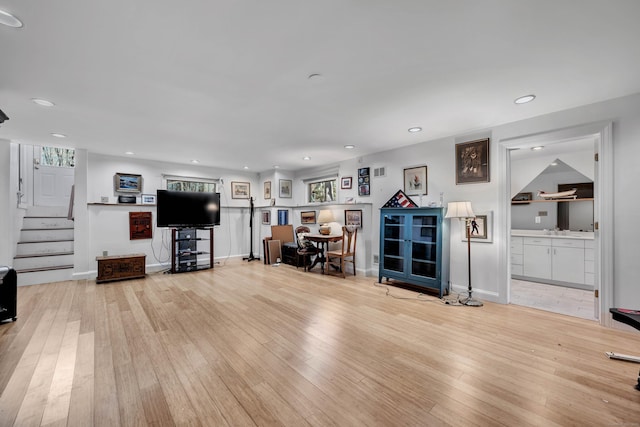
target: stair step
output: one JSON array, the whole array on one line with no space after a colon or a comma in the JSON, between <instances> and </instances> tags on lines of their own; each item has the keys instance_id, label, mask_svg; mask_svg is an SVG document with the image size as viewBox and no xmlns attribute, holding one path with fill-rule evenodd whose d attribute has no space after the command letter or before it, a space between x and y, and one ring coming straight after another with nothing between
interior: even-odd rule
<instances>
[{"instance_id":1,"label":"stair step","mask_svg":"<svg viewBox=\"0 0 640 427\"><path fill-rule=\"evenodd\" d=\"M54 217L41 216L37 217L23 217L23 230L27 229L31 230L36 229L47 229L54 228L58 229L73 228L74 224L73 222L65 217Z\"/></svg>"},{"instance_id":2,"label":"stair step","mask_svg":"<svg viewBox=\"0 0 640 427\"><path fill-rule=\"evenodd\" d=\"M27 209L26 216L30 217L45 216L49 216L66 217L68 213L68 206L29 206Z\"/></svg>"},{"instance_id":3,"label":"stair step","mask_svg":"<svg viewBox=\"0 0 640 427\"><path fill-rule=\"evenodd\" d=\"M43 254L36 256L16 256L13 260L13 267L17 270L22 270L42 268L50 268L68 265L73 265L74 259L73 252L67 252L69 253L49 254Z\"/></svg>"},{"instance_id":4,"label":"stair step","mask_svg":"<svg viewBox=\"0 0 640 427\"><path fill-rule=\"evenodd\" d=\"M25 255L48 254L59 252L72 252L74 249L74 240L53 240L51 241L40 241L22 242L18 242L17 247L17 255Z\"/></svg>"},{"instance_id":5,"label":"stair step","mask_svg":"<svg viewBox=\"0 0 640 427\"><path fill-rule=\"evenodd\" d=\"M73 271L73 265L66 265L64 266L58 266L54 268L44 268L21 270L16 270L17 274L17 285L21 286L48 283L54 282L67 281L72 279Z\"/></svg>"},{"instance_id":6,"label":"stair step","mask_svg":"<svg viewBox=\"0 0 640 427\"><path fill-rule=\"evenodd\" d=\"M40 229L30 230L22 229L20 232L20 242L47 241L73 240L74 234L74 228L64 228L62 229Z\"/></svg>"},{"instance_id":7,"label":"stair step","mask_svg":"<svg viewBox=\"0 0 640 427\"><path fill-rule=\"evenodd\" d=\"M16 259L33 258L49 256L58 256L69 255L73 255L73 251L70 251L66 252L53 252L49 253L29 254L25 254L17 255L13 258Z\"/></svg>"}]
</instances>

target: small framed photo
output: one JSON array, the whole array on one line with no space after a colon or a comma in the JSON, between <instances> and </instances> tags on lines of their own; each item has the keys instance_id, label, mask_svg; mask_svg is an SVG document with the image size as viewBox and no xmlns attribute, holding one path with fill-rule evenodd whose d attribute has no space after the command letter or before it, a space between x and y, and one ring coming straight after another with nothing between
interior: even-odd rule
<instances>
[{"instance_id":1,"label":"small framed photo","mask_svg":"<svg viewBox=\"0 0 640 427\"><path fill-rule=\"evenodd\" d=\"M142 194L141 199L141 204L146 204L151 205L156 204L156 195L150 194Z\"/></svg>"},{"instance_id":2,"label":"small framed photo","mask_svg":"<svg viewBox=\"0 0 640 427\"><path fill-rule=\"evenodd\" d=\"M292 198L292 180L284 179L280 179L279 182L279 197L284 198Z\"/></svg>"},{"instance_id":3,"label":"small framed photo","mask_svg":"<svg viewBox=\"0 0 640 427\"><path fill-rule=\"evenodd\" d=\"M250 199L250 182L231 182L231 190L233 199Z\"/></svg>"},{"instance_id":4,"label":"small framed photo","mask_svg":"<svg viewBox=\"0 0 640 427\"><path fill-rule=\"evenodd\" d=\"M262 224L266 225L270 225L271 223L271 212L268 210L264 210L260 213L262 213Z\"/></svg>"},{"instance_id":5,"label":"small framed photo","mask_svg":"<svg viewBox=\"0 0 640 427\"><path fill-rule=\"evenodd\" d=\"M477 214L475 218L471 220L470 235L472 242L487 243L492 243L492 212L485 212L487 213ZM462 241L467 241L466 232L466 221L460 221L462 225Z\"/></svg>"},{"instance_id":6,"label":"small framed photo","mask_svg":"<svg viewBox=\"0 0 640 427\"><path fill-rule=\"evenodd\" d=\"M271 181L265 181L264 184L264 199L266 200L270 200L271 198Z\"/></svg>"},{"instance_id":7,"label":"small framed photo","mask_svg":"<svg viewBox=\"0 0 640 427\"><path fill-rule=\"evenodd\" d=\"M301 214L301 224L316 224L316 212L314 211L302 211Z\"/></svg>"},{"instance_id":8,"label":"small framed photo","mask_svg":"<svg viewBox=\"0 0 640 427\"><path fill-rule=\"evenodd\" d=\"M404 171L404 193L407 195L424 195L428 194L427 189L427 166L417 166L419 167L405 168Z\"/></svg>"},{"instance_id":9,"label":"small framed photo","mask_svg":"<svg viewBox=\"0 0 640 427\"><path fill-rule=\"evenodd\" d=\"M490 182L489 153L489 138L464 143L456 144L455 150L456 158L456 184L481 183Z\"/></svg>"},{"instance_id":10,"label":"small framed photo","mask_svg":"<svg viewBox=\"0 0 640 427\"><path fill-rule=\"evenodd\" d=\"M351 189L352 187L352 177L342 177L341 180L341 189Z\"/></svg>"},{"instance_id":11,"label":"small framed photo","mask_svg":"<svg viewBox=\"0 0 640 427\"><path fill-rule=\"evenodd\" d=\"M361 229L362 227L362 210L346 210L344 211L345 219L345 225L348 226L354 226Z\"/></svg>"}]
</instances>

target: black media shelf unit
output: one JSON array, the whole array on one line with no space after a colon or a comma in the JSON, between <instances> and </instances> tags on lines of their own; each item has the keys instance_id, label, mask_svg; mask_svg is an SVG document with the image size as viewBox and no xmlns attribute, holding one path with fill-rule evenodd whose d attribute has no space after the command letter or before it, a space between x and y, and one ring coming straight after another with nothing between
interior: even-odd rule
<instances>
[{"instance_id":1,"label":"black media shelf unit","mask_svg":"<svg viewBox=\"0 0 640 427\"><path fill-rule=\"evenodd\" d=\"M200 270L209 269L214 267L214 249L213 228L208 227L204 228L192 227L190 228L176 228L172 229L171 264L171 273L180 273ZM205 258L201 255L207 255Z\"/></svg>"}]
</instances>

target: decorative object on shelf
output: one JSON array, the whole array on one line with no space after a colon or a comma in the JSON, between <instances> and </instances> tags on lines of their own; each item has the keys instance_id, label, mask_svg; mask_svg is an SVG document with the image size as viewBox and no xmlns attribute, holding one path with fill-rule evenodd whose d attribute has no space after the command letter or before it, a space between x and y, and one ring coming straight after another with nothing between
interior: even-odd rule
<instances>
[{"instance_id":1,"label":"decorative object on shelf","mask_svg":"<svg viewBox=\"0 0 640 427\"><path fill-rule=\"evenodd\" d=\"M276 206L276 199L274 198L272 198L270 202L271 207L272 206Z\"/></svg>"},{"instance_id":2,"label":"decorative object on shelf","mask_svg":"<svg viewBox=\"0 0 640 427\"><path fill-rule=\"evenodd\" d=\"M286 179L280 179L279 182L279 197L284 198L292 198L292 180Z\"/></svg>"},{"instance_id":3,"label":"decorative object on shelf","mask_svg":"<svg viewBox=\"0 0 640 427\"><path fill-rule=\"evenodd\" d=\"M351 189L352 187L352 177L342 177L341 180L341 189Z\"/></svg>"},{"instance_id":4,"label":"decorative object on shelf","mask_svg":"<svg viewBox=\"0 0 640 427\"><path fill-rule=\"evenodd\" d=\"M576 188L566 191L561 191L552 193L548 193L540 189L537 194L540 198L548 200L567 199L576 199L577 197L576 193L577 189Z\"/></svg>"},{"instance_id":5,"label":"decorative object on shelf","mask_svg":"<svg viewBox=\"0 0 640 427\"><path fill-rule=\"evenodd\" d=\"M427 187L427 166L417 166L419 167L405 168L404 171L404 190L405 194L410 195L424 195L428 194Z\"/></svg>"},{"instance_id":6,"label":"decorative object on shelf","mask_svg":"<svg viewBox=\"0 0 640 427\"><path fill-rule=\"evenodd\" d=\"M456 158L456 184L479 183L490 182L489 153L489 144L490 140L487 138L474 141L456 144L455 150Z\"/></svg>"},{"instance_id":7,"label":"decorative object on shelf","mask_svg":"<svg viewBox=\"0 0 640 427\"><path fill-rule=\"evenodd\" d=\"M264 184L264 199L267 200L271 199L271 181L265 181Z\"/></svg>"},{"instance_id":8,"label":"decorative object on shelf","mask_svg":"<svg viewBox=\"0 0 640 427\"><path fill-rule=\"evenodd\" d=\"M109 203L109 197L107 196L101 196L101 203L105 203L103 204Z\"/></svg>"},{"instance_id":9,"label":"decorative object on shelf","mask_svg":"<svg viewBox=\"0 0 640 427\"><path fill-rule=\"evenodd\" d=\"M472 231L472 221L476 218L471 206L471 202L464 201L462 202L449 202L445 218L457 218L465 223L466 234L467 238L468 278L468 297L460 301L463 305L479 307L479 306L483 306L483 303L477 300L473 299L472 293L471 272L471 240L469 237Z\"/></svg>"},{"instance_id":10,"label":"decorative object on shelf","mask_svg":"<svg viewBox=\"0 0 640 427\"><path fill-rule=\"evenodd\" d=\"M123 192L138 193L142 191L142 176L138 174L134 174L116 173L114 176L114 186L115 192Z\"/></svg>"},{"instance_id":11,"label":"decorative object on shelf","mask_svg":"<svg viewBox=\"0 0 640 427\"><path fill-rule=\"evenodd\" d=\"M470 234L472 242L485 243L492 243L492 212L491 211L484 213L476 214L474 219L471 222L471 230ZM462 241L467 241L465 223L461 222L462 227L463 225Z\"/></svg>"},{"instance_id":12,"label":"decorative object on shelf","mask_svg":"<svg viewBox=\"0 0 640 427\"><path fill-rule=\"evenodd\" d=\"M129 196L121 195L119 196L118 197L118 203L129 204L136 204L136 196Z\"/></svg>"},{"instance_id":13,"label":"decorative object on shelf","mask_svg":"<svg viewBox=\"0 0 640 427\"><path fill-rule=\"evenodd\" d=\"M145 239L152 239L152 212L129 212L129 220L130 236L130 240Z\"/></svg>"},{"instance_id":14,"label":"decorative object on shelf","mask_svg":"<svg viewBox=\"0 0 640 427\"><path fill-rule=\"evenodd\" d=\"M156 195L150 194L143 194L141 197L141 204L156 204Z\"/></svg>"},{"instance_id":15,"label":"decorative object on shelf","mask_svg":"<svg viewBox=\"0 0 640 427\"><path fill-rule=\"evenodd\" d=\"M518 202L521 204L529 204L525 202L532 201L533 197L533 193L531 192L520 192L522 193L518 193L510 200L513 202Z\"/></svg>"},{"instance_id":16,"label":"decorative object on shelf","mask_svg":"<svg viewBox=\"0 0 640 427\"><path fill-rule=\"evenodd\" d=\"M410 208L417 207L417 204L405 194L402 190L398 190L383 206L383 208Z\"/></svg>"},{"instance_id":17,"label":"decorative object on shelf","mask_svg":"<svg viewBox=\"0 0 640 427\"><path fill-rule=\"evenodd\" d=\"M301 214L301 224L315 224L316 222L316 212L314 211L302 211Z\"/></svg>"},{"instance_id":18,"label":"decorative object on shelf","mask_svg":"<svg viewBox=\"0 0 640 427\"><path fill-rule=\"evenodd\" d=\"M233 199L250 199L250 182L231 182L231 190Z\"/></svg>"},{"instance_id":19,"label":"decorative object on shelf","mask_svg":"<svg viewBox=\"0 0 640 427\"><path fill-rule=\"evenodd\" d=\"M278 225L287 225L289 224L288 217L288 209L279 209L278 212Z\"/></svg>"},{"instance_id":20,"label":"decorative object on shelf","mask_svg":"<svg viewBox=\"0 0 640 427\"><path fill-rule=\"evenodd\" d=\"M345 204L355 204L355 198L353 197L346 197L345 200Z\"/></svg>"},{"instance_id":21,"label":"decorative object on shelf","mask_svg":"<svg viewBox=\"0 0 640 427\"><path fill-rule=\"evenodd\" d=\"M353 226L362 229L362 210L344 210L345 220L345 226Z\"/></svg>"},{"instance_id":22,"label":"decorative object on shelf","mask_svg":"<svg viewBox=\"0 0 640 427\"><path fill-rule=\"evenodd\" d=\"M268 210L263 210L262 213L262 224L266 225L270 225L271 223L271 212Z\"/></svg>"},{"instance_id":23,"label":"decorative object on shelf","mask_svg":"<svg viewBox=\"0 0 640 427\"><path fill-rule=\"evenodd\" d=\"M370 167L358 168L358 196L370 196Z\"/></svg>"},{"instance_id":24,"label":"decorative object on shelf","mask_svg":"<svg viewBox=\"0 0 640 427\"><path fill-rule=\"evenodd\" d=\"M324 209L319 212L318 218L318 223L320 224L319 231L320 234L327 235L331 234L331 228L328 224L335 221L335 219L332 211L328 209Z\"/></svg>"}]
</instances>

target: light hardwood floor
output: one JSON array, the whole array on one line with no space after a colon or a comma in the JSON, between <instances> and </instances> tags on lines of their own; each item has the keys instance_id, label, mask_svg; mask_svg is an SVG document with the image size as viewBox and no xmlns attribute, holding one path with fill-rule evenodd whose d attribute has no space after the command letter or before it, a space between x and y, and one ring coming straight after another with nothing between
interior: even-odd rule
<instances>
[{"instance_id":1,"label":"light hardwood floor","mask_svg":"<svg viewBox=\"0 0 640 427\"><path fill-rule=\"evenodd\" d=\"M0 324L0 425L37 426L197 425L378 426L585 426L640 425L640 392L634 389L639 365L605 358L606 351L640 355L640 339L630 332L606 329L590 321L512 305L485 304L482 308L446 305L436 298L397 288L374 286L374 277L329 277L284 265L274 267L255 262L230 261L213 270L175 275L152 274L144 279L96 285L94 281L63 282L19 288L18 322Z\"/></svg>"}]
</instances>

